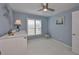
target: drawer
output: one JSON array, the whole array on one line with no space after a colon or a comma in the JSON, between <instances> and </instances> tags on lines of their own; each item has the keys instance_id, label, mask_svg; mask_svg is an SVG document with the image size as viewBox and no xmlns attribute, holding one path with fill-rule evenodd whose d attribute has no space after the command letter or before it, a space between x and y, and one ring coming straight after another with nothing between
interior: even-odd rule
<instances>
[{"instance_id":1,"label":"drawer","mask_svg":"<svg viewBox=\"0 0 79 59\"><path fill-rule=\"evenodd\" d=\"M25 51L26 51L27 47L27 39L24 39L24 37L18 37L20 38L16 38L6 39L0 40L0 49L2 54L10 54L8 53L13 54L17 54L12 52L14 51L15 52L22 51L20 52Z\"/></svg>"}]
</instances>

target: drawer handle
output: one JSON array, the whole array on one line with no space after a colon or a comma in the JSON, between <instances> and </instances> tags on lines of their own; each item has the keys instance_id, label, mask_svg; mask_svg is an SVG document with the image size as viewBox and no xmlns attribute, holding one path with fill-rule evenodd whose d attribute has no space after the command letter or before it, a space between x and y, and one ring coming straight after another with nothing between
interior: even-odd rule
<instances>
[{"instance_id":1,"label":"drawer handle","mask_svg":"<svg viewBox=\"0 0 79 59\"><path fill-rule=\"evenodd\" d=\"M77 34L72 34L74 36Z\"/></svg>"},{"instance_id":2,"label":"drawer handle","mask_svg":"<svg viewBox=\"0 0 79 59\"><path fill-rule=\"evenodd\" d=\"M26 39L26 37L23 38Z\"/></svg>"}]
</instances>

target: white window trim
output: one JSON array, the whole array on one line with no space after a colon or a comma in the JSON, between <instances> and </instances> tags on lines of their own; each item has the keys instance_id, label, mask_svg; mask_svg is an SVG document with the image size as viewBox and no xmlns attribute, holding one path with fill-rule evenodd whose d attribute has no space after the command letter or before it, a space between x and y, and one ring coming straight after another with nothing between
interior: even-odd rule
<instances>
[{"instance_id":1,"label":"white window trim","mask_svg":"<svg viewBox=\"0 0 79 59\"><path fill-rule=\"evenodd\" d=\"M36 35L30 35L28 36L33 36L42 35L42 20L41 23L41 34L36 34L36 20L41 20L39 19L34 19L28 18L27 21L27 36L28 34L28 20L34 20L35 24L35 29L34 27L35 32L34 30L35 34Z\"/></svg>"}]
</instances>

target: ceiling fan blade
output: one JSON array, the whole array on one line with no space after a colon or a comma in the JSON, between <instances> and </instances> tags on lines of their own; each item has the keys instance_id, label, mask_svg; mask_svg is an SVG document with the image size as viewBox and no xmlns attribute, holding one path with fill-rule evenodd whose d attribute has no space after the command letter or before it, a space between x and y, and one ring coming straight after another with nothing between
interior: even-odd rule
<instances>
[{"instance_id":1,"label":"ceiling fan blade","mask_svg":"<svg viewBox=\"0 0 79 59\"><path fill-rule=\"evenodd\" d=\"M46 8L48 8L48 3L46 3Z\"/></svg>"},{"instance_id":2,"label":"ceiling fan blade","mask_svg":"<svg viewBox=\"0 0 79 59\"><path fill-rule=\"evenodd\" d=\"M48 8L48 3L41 3L42 9L37 10L40 11L47 11L47 10L51 11L55 11L55 9Z\"/></svg>"},{"instance_id":3,"label":"ceiling fan blade","mask_svg":"<svg viewBox=\"0 0 79 59\"><path fill-rule=\"evenodd\" d=\"M39 9L38 11L43 11L43 9Z\"/></svg>"},{"instance_id":4,"label":"ceiling fan blade","mask_svg":"<svg viewBox=\"0 0 79 59\"><path fill-rule=\"evenodd\" d=\"M45 7L43 3L41 3L42 8L44 9Z\"/></svg>"},{"instance_id":5,"label":"ceiling fan blade","mask_svg":"<svg viewBox=\"0 0 79 59\"><path fill-rule=\"evenodd\" d=\"M41 3L43 9L47 8L45 9L47 9L48 7L48 3Z\"/></svg>"},{"instance_id":6,"label":"ceiling fan blade","mask_svg":"<svg viewBox=\"0 0 79 59\"><path fill-rule=\"evenodd\" d=\"M55 11L55 9L48 8L48 10L53 11Z\"/></svg>"}]
</instances>

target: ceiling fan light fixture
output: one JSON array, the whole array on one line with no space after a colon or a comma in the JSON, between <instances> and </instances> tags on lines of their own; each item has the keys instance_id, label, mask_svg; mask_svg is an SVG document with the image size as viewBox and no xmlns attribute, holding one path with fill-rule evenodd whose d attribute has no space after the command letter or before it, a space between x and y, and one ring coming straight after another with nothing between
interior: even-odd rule
<instances>
[{"instance_id":1,"label":"ceiling fan light fixture","mask_svg":"<svg viewBox=\"0 0 79 59\"><path fill-rule=\"evenodd\" d=\"M46 7L44 10L43 8L43 11L47 11Z\"/></svg>"},{"instance_id":2,"label":"ceiling fan light fixture","mask_svg":"<svg viewBox=\"0 0 79 59\"><path fill-rule=\"evenodd\" d=\"M42 8L37 11L44 11L45 12L50 11L54 12L55 10L51 8L48 7L48 3L42 3L41 6L42 4Z\"/></svg>"}]
</instances>

